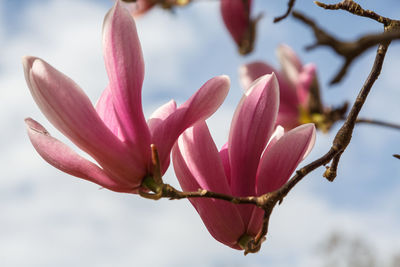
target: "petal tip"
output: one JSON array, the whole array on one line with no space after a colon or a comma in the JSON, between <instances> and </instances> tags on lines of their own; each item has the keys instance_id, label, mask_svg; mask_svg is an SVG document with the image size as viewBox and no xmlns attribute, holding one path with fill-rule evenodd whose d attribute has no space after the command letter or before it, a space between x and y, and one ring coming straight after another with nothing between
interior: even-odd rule
<instances>
[{"instance_id":1,"label":"petal tip","mask_svg":"<svg viewBox=\"0 0 400 267\"><path fill-rule=\"evenodd\" d=\"M49 135L48 131L39 123L33 119L29 117L24 119L28 132L29 133L31 133L33 131L41 134L48 135Z\"/></svg>"},{"instance_id":2,"label":"petal tip","mask_svg":"<svg viewBox=\"0 0 400 267\"><path fill-rule=\"evenodd\" d=\"M221 76L217 76L224 82L227 83L228 86L230 86L230 81L231 83L230 78L228 75L219 75Z\"/></svg>"},{"instance_id":3,"label":"petal tip","mask_svg":"<svg viewBox=\"0 0 400 267\"><path fill-rule=\"evenodd\" d=\"M22 58L22 62L24 69L30 69L32 66L35 60L39 58L37 58L32 56L23 56Z\"/></svg>"}]
</instances>

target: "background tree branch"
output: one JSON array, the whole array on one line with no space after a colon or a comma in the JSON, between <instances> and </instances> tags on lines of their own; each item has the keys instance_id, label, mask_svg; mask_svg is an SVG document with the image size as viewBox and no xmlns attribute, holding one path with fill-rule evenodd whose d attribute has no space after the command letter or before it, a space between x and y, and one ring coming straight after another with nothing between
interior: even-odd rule
<instances>
[{"instance_id":1,"label":"background tree branch","mask_svg":"<svg viewBox=\"0 0 400 267\"><path fill-rule=\"evenodd\" d=\"M293 11L292 13L293 17L307 25L313 30L316 39L315 43L306 47L308 51L320 46L327 46L334 50L339 56L343 57L344 63L338 72L330 82L330 84L334 84L339 83L346 74L348 69L355 59L365 52L368 49L382 42L400 39L400 30L397 29L376 34L367 34L352 42L348 42L339 40L320 28L314 21L298 11Z\"/></svg>"},{"instance_id":2,"label":"background tree branch","mask_svg":"<svg viewBox=\"0 0 400 267\"><path fill-rule=\"evenodd\" d=\"M276 23L284 19L289 16L289 15L293 8L295 3L295 0L289 0L286 12L282 15L274 18L273 22Z\"/></svg>"}]
</instances>

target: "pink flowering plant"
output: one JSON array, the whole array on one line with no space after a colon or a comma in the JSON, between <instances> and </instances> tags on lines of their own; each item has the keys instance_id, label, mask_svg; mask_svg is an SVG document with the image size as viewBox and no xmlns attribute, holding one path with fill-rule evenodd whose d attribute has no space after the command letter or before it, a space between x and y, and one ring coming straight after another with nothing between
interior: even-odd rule
<instances>
[{"instance_id":1,"label":"pink flowering plant","mask_svg":"<svg viewBox=\"0 0 400 267\"><path fill-rule=\"evenodd\" d=\"M144 64L141 48L134 21L126 9L117 1L115 5L106 16L103 29L104 58L109 80L109 84L102 94L95 108L76 83L41 59L28 56L23 59L23 63L26 81L33 97L40 109L53 125L77 146L92 157L96 163L89 161L49 134L44 127L32 119L25 119L30 139L37 152L49 163L55 167L74 176L85 179L117 192L136 192L141 185L143 178L152 174L152 161L151 144L158 147L161 175L165 172L169 165L170 151L175 141L184 130L192 125L209 117L222 103L229 89L229 78L225 76L215 77L207 82L188 100L178 108L173 100L162 106L152 114L147 122L142 114L141 93L144 74Z\"/></svg>"},{"instance_id":2,"label":"pink flowering plant","mask_svg":"<svg viewBox=\"0 0 400 267\"><path fill-rule=\"evenodd\" d=\"M285 133L281 126L275 127L279 104L279 87L275 74L261 76L245 93L237 107L231 123L228 142L218 151L204 120L197 123L182 134L173 149L173 160L175 172L183 191L194 191L200 188L224 194L238 196L260 196L278 190L286 183L297 166L309 153L315 142L315 128L313 124L305 124ZM261 230L263 223L264 211L253 205L237 205L221 200L192 198L191 202L198 212L211 235L217 240L226 245L236 249L249 249L249 242L255 239Z\"/></svg>"},{"instance_id":3,"label":"pink flowering plant","mask_svg":"<svg viewBox=\"0 0 400 267\"><path fill-rule=\"evenodd\" d=\"M117 0L115 5L106 15L103 28L103 52L109 82L95 106L75 82L40 58L29 56L23 58L25 78L33 98L43 113L53 125L79 148L92 157L92 161L81 156L65 144L55 138L38 122L30 118L25 119L29 137L36 151L50 164L66 173L95 183L112 191L130 193L138 193L143 197L154 199L165 197L172 199L190 198L211 234L219 241L235 249L244 249L245 253L258 251L264 235L265 218L272 210L270 203L277 201L277 197L268 202L269 194L276 192L285 185L297 165L308 154L314 143L315 130L312 124L300 126L286 133L281 126L275 126L279 107L279 86L275 74L262 76L249 86L238 106L233 118L228 142L218 152L204 121L215 112L225 99L231 83L227 76L214 77L208 81L179 108L173 100L158 108L146 122L142 108L141 93L144 76L144 64L142 52L134 21L128 10ZM162 176L169 167L171 150L173 150L174 170L184 191L180 191L162 181ZM238 203L242 201L249 204L238 206L227 201Z\"/></svg>"}]
</instances>

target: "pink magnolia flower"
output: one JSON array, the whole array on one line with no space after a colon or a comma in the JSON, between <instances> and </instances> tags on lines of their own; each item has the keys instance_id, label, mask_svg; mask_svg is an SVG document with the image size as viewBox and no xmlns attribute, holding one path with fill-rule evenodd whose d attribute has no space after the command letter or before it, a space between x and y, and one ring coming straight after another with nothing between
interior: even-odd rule
<instances>
[{"instance_id":1,"label":"pink magnolia flower","mask_svg":"<svg viewBox=\"0 0 400 267\"><path fill-rule=\"evenodd\" d=\"M177 108L173 100L162 106L153 113L147 123L143 114L141 100L141 92L144 75L144 62L135 24L128 11L117 2L106 16L103 31L104 57L109 80L109 85L102 94L95 108L85 94L76 83L41 59L33 57L24 57L23 62L26 80L32 95L41 110L53 125L81 149L90 155L98 165L80 156L67 146L51 136L44 127L32 119L26 119L29 137L36 150L48 163L69 174L91 181L111 190L121 192L135 192L144 177L151 174L151 144L157 145L163 174L168 167L171 148L179 135L186 129L198 121L206 119L221 105L229 89L229 78L225 76L215 77L207 82L188 100Z\"/></svg>"},{"instance_id":2,"label":"pink magnolia flower","mask_svg":"<svg viewBox=\"0 0 400 267\"><path fill-rule=\"evenodd\" d=\"M276 77L272 74L263 76L248 89L238 105L232 120L228 141L218 152L205 122L199 122L184 132L179 138L172 151L172 155L175 172L183 190L188 191L194 191L200 188L236 196L258 196L278 189L286 183L297 166L309 152L315 143L315 128L313 124L306 124L298 127L284 134L283 128L279 126L274 130L279 103L279 88ZM250 237L255 237L262 227L263 210L252 205L235 205L225 201L213 199L196 199L192 198L191 202L196 209L210 233L217 240L228 246L237 249L242 249L240 240Z\"/></svg>"},{"instance_id":3,"label":"pink magnolia flower","mask_svg":"<svg viewBox=\"0 0 400 267\"><path fill-rule=\"evenodd\" d=\"M278 49L278 55L282 70L277 72L274 68L267 64L259 61L244 65L240 68L239 72L240 78L243 88L247 89L253 81L263 75L275 72L278 79L280 90L280 107L277 120L277 124L281 125L286 129L291 129L305 122L310 122L309 116L310 92L316 73L316 68L314 64L303 65L293 50L288 45L281 45Z\"/></svg>"},{"instance_id":4,"label":"pink magnolia flower","mask_svg":"<svg viewBox=\"0 0 400 267\"><path fill-rule=\"evenodd\" d=\"M221 0L220 7L223 20L226 27L239 48L239 52L242 54L250 53L253 49L255 33L255 26L257 19L253 20L250 17L252 2L252 0Z\"/></svg>"}]
</instances>

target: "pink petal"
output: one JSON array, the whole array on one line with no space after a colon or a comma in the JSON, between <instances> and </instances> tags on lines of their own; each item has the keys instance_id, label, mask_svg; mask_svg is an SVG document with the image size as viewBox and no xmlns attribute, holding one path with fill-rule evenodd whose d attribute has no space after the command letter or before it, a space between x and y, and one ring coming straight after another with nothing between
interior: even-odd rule
<instances>
[{"instance_id":1,"label":"pink petal","mask_svg":"<svg viewBox=\"0 0 400 267\"><path fill-rule=\"evenodd\" d=\"M263 153L268 150L268 148L272 147L282 136L283 138L284 132L284 128L280 125L278 125L275 129L271 136L269 141L268 142L267 146L264 152Z\"/></svg>"},{"instance_id":2,"label":"pink petal","mask_svg":"<svg viewBox=\"0 0 400 267\"><path fill-rule=\"evenodd\" d=\"M46 160L50 164L60 170L69 174L95 183L108 189L119 192L129 192L130 190L129 183L122 184L108 175L100 168L91 162L80 156L67 146L58 140L50 136L50 135L42 125L32 119L29 118L25 120L29 137L33 145L42 158Z\"/></svg>"},{"instance_id":3,"label":"pink petal","mask_svg":"<svg viewBox=\"0 0 400 267\"><path fill-rule=\"evenodd\" d=\"M260 231L262 227L263 222L264 212L262 209L255 206L253 206L253 208L250 221L249 222L247 229L247 233L252 236L256 236Z\"/></svg>"},{"instance_id":4,"label":"pink petal","mask_svg":"<svg viewBox=\"0 0 400 267\"><path fill-rule=\"evenodd\" d=\"M165 131L164 127L165 125L164 121L167 118L174 112L176 111L176 101L172 100L157 109L150 117L148 121L148 126L152 136L152 143L154 144L158 144L158 140L154 140L153 136L157 136L156 132L159 132L164 133ZM169 151L167 156L165 159L164 153L166 152L162 151L163 155L161 162L162 175L167 170L170 163L170 162Z\"/></svg>"},{"instance_id":5,"label":"pink petal","mask_svg":"<svg viewBox=\"0 0 400 267\"><path fill-rule=\"evenodd\" d=\"M299 110L298 109L299 101L296 89L296 86L292 86L286 79L285 76L281 75L277 75L278 80L279 84L280 94L280 110L285 107L287 109Z\"/></svg>"},{"instance_id":6,"label":"pink petal","mask_svg":"<svg viewBox=\"0 0 400 267\"><path fill-rule=\"evenodd\" d=\"M241 100L236 110L232 121L229 138L229 154L232 178L232 185L233 193L239 196L254 195L255 191L255 177L261 154L267 143L273 130L277 113L279 94L278 84L275 75L264 75L252 88L248 90ZM242 178L247 176L247 179Z\"/></svg>"},{"instance_id":7,"label":"pink petal","mask_svg":"<svg viewBox=\"0 0 400 267\"><path fill-rule=\"evenodd\" d=\"M276 121L276 125L281 125L286 129L290 130L296 127L300 124L299 121L300 116L298 108L298 106L297 106L281 105L279 111Z\"/></svg>"},{"instance_id":8,"label":"pink petal","mask_svg":"<svg viewBox=\"0 0 400 267\"><path fill-rule=\"evenodd\" d=\"M164 123L165 119L169 117L172 113L176 111L176 103L173 99L160 107L155 111L153 113L150 117L147 123L151 134L153 136L155 132L162 130L158 128L165 126L164 125Z\"/></svg>"},{"instance_id":9,"label":"pink petal","mask_svg":"<svg viewBox=\"0 0 400 267\"><path fill-rule=\"evenodd\" d=\"M313 64L308 64L303 67L303 68L299 75L296 85L297 89L297 93L299 101L299 104L303 106L303 108L307 108L308 106L308 101L309 97L310 89L314 81L316 74L316 66Z\"/></svg>"},{"instance_id":10,"label":"pink petal","mask_svg":"<svg viewBox=\"0 0 400 267\"><path fill-rule=\"evenodd\" d=\"M282 109L282 105L287 105L293 108L293 109L297 109L298 101L297 94L295 88L289 84L284 75L282 75L269 65L262 62L257 61L248 64L242 65L239 70L239 74L240 80L242 87L246 90L251 87L251 86L257 79L266 74L270 74L274 72L278 80L280 92L280 106Z\"/></svg>"},{"instance_id":11,"label":"pink petal","mask_svg":"<svg viewBox=\"0 0 400 267\"><path fill-rule=\"evenodd\" d=\"M299 73L302 69L302 64L300 60L297 56L293 49L288 46L288 45L283 44L278 47L277 53L281 66L283 74L288 81L291 85L293 88L296 83L298 78Z\"/></svg>"},{"instance_id":12,"label":"pink petal","mask_svg":"<svg viewBox=\"0 0 400 267\"><path fill-rule=\"evenodd\" d=\"M275 137L271 138L270 142L262 157L257 175L257 190L256 194L259 195L276 190L285 184L297 166L311 150L315 142L315 128L313 124L305 124L290 131L282 136L282 129L277 129L275 133ZM249 234L256 235L260 230L262 226L264 213L262 209L254 207L247 230Z\"/></svg>"},{"instance_id":13,"label":"pink petal","mask_svg":"<svg viewBox=\"0 0 400 267\"><path fill-rule=\"evenodd\" d=\"M277 80L274 74L263 76L252 88L248 90L240 102L236 110L232 120L229 138L229 154L231 170L231 183L232 193L236 196L249 196L255 194L256 176L257 169L261 155L273 131L277 114L279 103L279 89ZM250 219L249 207L244 206L239 207L246 226Z\"/></svg>"},{"instance_id":14,"label":"pink petal","mask_svg":"<svg viewBox=\"0 0 400 267\"><path fill-rule=\"evenodd\" d=\"M123 134L126 138L128 143L132 143L139 152L145 159L150 160L150 148L151 137L142 111L141 94L142 85L144 77L144 65L141 47L138 37L134 20L126 9L122 7L118 0L114 6L105 17L103 29L103 37L104 57L107 71L110 82L110 87L115 111L121 127Z\"/></svg>"},{"instance_id":15,"label":"pink petal","mask_svg":"<svg viewBox=\"0 0 400 267\"><path fill-rule=\"evenodd\" d=\"M314 124L304 124L288 132L273 145L263 156L260 162L260 165L257 174L257 195L259 195L277 190L287 182L291 175L298 165L303 159L305 155L309 153L315 142L315 128Z\"/></svg>"},{"instance_id":16,"label":"pink petal","mask_svg":"<svg viewBox=\"0 0 400 267\"><path fill-rule=\"evenodd\" d=\"M32 95L39 107L52 124L79 147L90 155L104 168L114 176L121 180L129 179L132 184L137 186L144 174L145 176L146 166L142 165L141 155L132 153L104 124L96 112L87 96L84 93L72 80L61 73L42 60L34 57L25 57L23 61L26 80L30 89Z\"/></svg>"},{"instance_id":17,"label":"pink petal","mask_svg":"<svg viewBox=\"0 0 400 267\"><path fill-rule=\"evenodd\" d=\"M219 76L209 80L191 97L164 120L162 122L152 134L152 141L158 148L159 155L162 165L163 172L168 168L169 156L172 146L183 131L197 122L206 119L214 113L222 103L226 96L229 90L230 82L228 76Z\"/></svg>"},{"instance_id":18,"label":"pink petal","mask_svg":"<svg viewBox=\"0 0 400 267\"><path fill-rule=\"evenodd\" d=\"M231 184L231 174L229 158L228 143L227 141L222 147L219 153L224 169L227 180L229 187Z\"/></svg>"},{"instance_id":19,"label":"pink petal","mask_svg":"<svg viewBox=\"0 0 400 267\"><path fill-rule=\"evenodd\" d=\"M260 77L265 75L266 74L277 73L277 71L272 67L262 62L258 61L243 65L239 68L239 77L242 88L246 91L248 89L249 89L253 82ZM278 80L279 82L279 78L278 76Z\"/></svg>"},{"instance_id":20,"label":"pink petal","mask_svg":"<svg viewBox=\"0 0 400 267\"><path fill-rule=\"evenodd\" d=\"M241 0L221 0L221 11L222 17L226 27L237 44L240 45L242 41L245 37L246 32L250 26L250 15L252 0L245 1Z\"/></svg>"},{"instance_id":21,"label":"pink petal","mask_svg":"<svg viewBox=\"0 0 400 267\"><path fill-rule=\"evenodd\" d=\"M125 141L125 137L124 137L114 109L112 98L111 91L109 87L107 87L103 92L101 96L96 104L96 110L100 117L107 126L121 141Z\"/></svg>"},{"instance_id":22,"label":"pink petal","mask_svg":"<svg viewBox=\"0 0 400 267\"><path fill-rule=\"evenodd\" d=\"M184 191L195 191L201 188L221 193L230 194L230 189L227 183L222 163L219 157L218 151L212 139L205 122L199 122L193 127L185 131L178 140L173 149L172 154L175 172L181 186ZM198 212L207 228L214 238L223 243L229 246L235 246L239 238L245 231L242 220L235 205L226 201L211 199L194 199L189 199Z\"/></svg>"}]
</instances>

